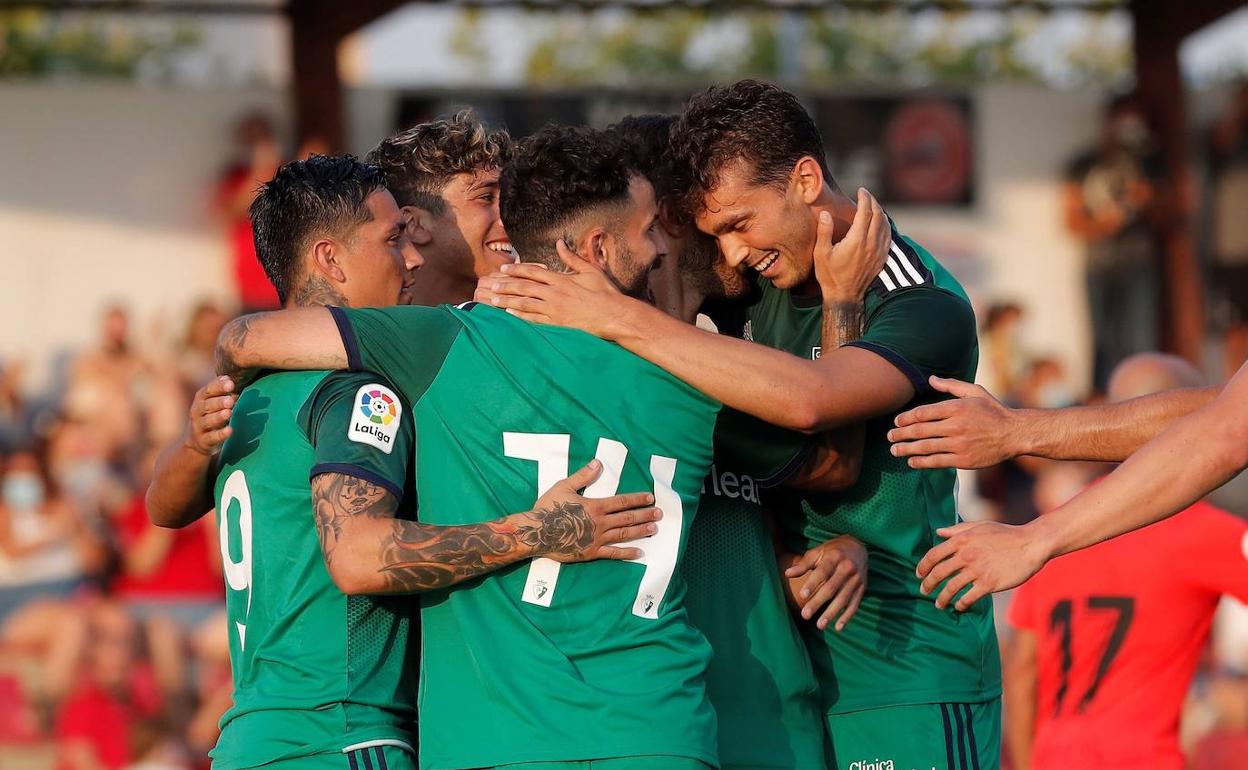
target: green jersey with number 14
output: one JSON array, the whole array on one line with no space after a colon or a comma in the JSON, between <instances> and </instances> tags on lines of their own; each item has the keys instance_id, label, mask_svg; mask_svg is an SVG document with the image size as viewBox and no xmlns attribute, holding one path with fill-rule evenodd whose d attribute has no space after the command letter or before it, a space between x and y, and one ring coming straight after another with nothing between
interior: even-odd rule
<instances>
[{"instance_id":1,"label":"green jersey with number 14","mask_svg":"<svg viewBox=\"0 0 1248 770\"><path fill-rule=\"evenodd\" d=\"M215 770L234 770L365 746L398 745L410 748L415 711L414 600L410 597L346 597L333 583L324 562L313 513L310 477L327 471L378 483L403 500L410 485L411 419L395 391L375 377L354 373L291 372L266 375L242 391L232 413L232 435L221 450L215 497L225 582L234 703L221 720L222 733L212 755Z\"/></svg>"},{"instance_id":2,"label":"green jersey with number 14","mask_svg":"<svg viewBox=\"0 0 1248 770\"><path fill-rule=\"evenodd\" d=\"M591 497L652 490L664 514L655 535L636 544L645 552L641 560L562 564L540 558L422 598L421 766L427 770L452 770L529 762L577 761L648 755L682 756L715 764L715 721L702 681L711 651L704 637L690 625L683 604L685 588L678 568L712 456L712 434L719 405L669 375L612 344L566 328L534 326L490 307L470 304L467 309L404 307L334 311L353 367L376 371L391 381L412 406L417 432L417 483L422 521L445 525L474 523L530 508L541 493L596 456L605 466L600 478L585 491ZM571 531L545 533L553 539L576 539Z\"/></svg>"}]
</instances>

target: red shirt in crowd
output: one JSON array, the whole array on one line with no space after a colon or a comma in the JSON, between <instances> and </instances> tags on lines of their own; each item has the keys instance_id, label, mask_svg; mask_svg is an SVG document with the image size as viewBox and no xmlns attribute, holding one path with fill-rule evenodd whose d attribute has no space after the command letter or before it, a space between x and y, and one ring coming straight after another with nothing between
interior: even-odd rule
<instances>
[{"instance_id":1,"label":"red shirt in crowd","mask_svg":"<svg viewBox=\"0 0 1248 770\"><path fill-rule=\"evenodd\" d=\"M266 275L256 255L253 231L249 217L245 215L234 218L228 225L228 235L232 258L234 275L240 303L248 311L277 308L279 303L276 291ZM244 185L254 184L250 171L245 167L239 167L227 173L222 180L218 194L222 200L231 198L240 193Z\"/></svg>"},{"instance_id":2,"label":"red shirt in crowd","mask_svg":"<svg viewBox=\"0 0 1248 770\"><path fill-rule=\"evenodd\" d=\"M1009 611L1009 624L1037 636L1037 707L1033 756L1033 770L1088 768L1099 770L1182 770L1185 764L1177 742L1180 711L1206 641L1220 596L1226 594L1248 601L1248 523L1202 501L1168 520L1052 561L1016 592Z\"/></svg>"},{"instance_id":3,"label":"red shirt in crowd","mask_svg":"<svg viewBox=\"0 0 1248 770\"><path fill-rule=\"evenodd\" d=\"M140 599L210 601L221 601L223 594L223 583L210 558L211 541L207 518L187 527L166 532L173 539L166 556L152 573L143 577L128 575L122 572L112 586L117 595L127 599ZM118 521L118 537L123 551L134 546L141 536L155 526L148 519L143 494L139 494L126 507Z\"/></svg>"},{"instance_id":4,"label":"red shirt in crowd","mask_svg":"<svg viewBox=\"0 0 1248 770\"><path fill-rule=\"evenodd\" d=\"M130 697L124 698L105 690L89 679L85 680L64 703L58 712L56 728L57 743L63 745L71 741L84 741L91 746L96 757L107 770L122 770L132 759L130 742L132 726L140 719L157 715L161 705L154 677L149 669L140 667L131 678ZM57 770L69 770L63 759Z\"/></svg>"}]
</instances>

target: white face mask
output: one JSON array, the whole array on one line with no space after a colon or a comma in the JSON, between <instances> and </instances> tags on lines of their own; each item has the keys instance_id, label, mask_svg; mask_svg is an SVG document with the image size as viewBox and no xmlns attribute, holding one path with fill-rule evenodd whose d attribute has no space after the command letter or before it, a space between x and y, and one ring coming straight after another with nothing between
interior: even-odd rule
<instances>
[{"instance_id":1,"label":"white face mask","mask_svg":"<svg viewBox=\"0 0 1248 770\"><path fill-rule=\"evenodd\" d=\"M3 483L2 494L6 506L18 510L34 510L40 507L44 502L46 493L43 482L38 475L28 472L15 472L7 475Z\"/></svg>"}]
</instances>

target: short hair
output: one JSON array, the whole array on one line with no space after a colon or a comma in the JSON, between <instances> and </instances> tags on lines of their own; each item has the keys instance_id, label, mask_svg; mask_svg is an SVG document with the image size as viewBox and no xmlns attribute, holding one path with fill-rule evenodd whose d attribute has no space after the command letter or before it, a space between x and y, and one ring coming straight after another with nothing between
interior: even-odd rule
<instances>
[{"instance_id":1,"label":"short hair","mask_svg":"<svg viewBox=\"0 0 1248 770\"><path fill-rule=\"evenodd\" d=\"M628 202L631 180L641 172L616 133L596 129L551 124L544 127L517 145L510 161L503 169L500 179L500 214L505 229L521 259L541 262L551 267L563 268L555 248L556 239L565 237L567 228L580 216L605 205L620 205Z\"/></svg>"},{"instance_id":2,"label":"short hair","mask_svg":"<svg viewBox=\"0 0 1248 770\"><path fill-rule=\"evenodd\" d=\"M305 160L288 162L281 166L272 180L262 185L249 210L257 256L267 276L276 289L281 303L285 302L301 271L303 253L314 238L326 235L340 237L355 227L371 220L372 216L366 204L368 197L378 190L386 189L381 170L350 155L332 156L314 155Z\"/></svg>"},{"instance_id":3,"label":"short hair","mask_svg":"<svg viewBox=\"0 0 1248 770\"><path fill-rule=\"evenodd\" d=\"M672 134L671 155L676 162L677 185L682 192L681 199L685 212L692 215L704 210L705 195L716 187L724 168L739 161L747 162L756 184L783 187L799 159L808 155L817 161L828 183L836 186L827 164L823 140L811 117L794 94L771 84L747 79L725 86L712 87L690 98Z\"/></svg>"},{"instance_id":4,"label":"short hair","mask_svg":"<svg viewBox=\"0 0 1248 770\"><path fill-rule=\"evenodd\" d=\"M440 215L447 209L442 193L455 175L492 168L501 168L508 158L512 141L505 129L491 130L478 120L472 111L464 109L447 118L418 124L384 140L366 154L365 161L374 164L382 170L399 206L416 206Z\"/></svg>"},{"instance_id":5,"label":"short hair","mask_svg":"<svg viewBox=\"0 0 1248 770\"><path fill-rule=\"evenodd\" d=\"M679 116L659 113L627 116L608 127L608 131L617 134L628 150L637 170L647 178L655 189L656 199L665 200L673 196L673 171L670 150L670 140Z\"/></svg>"}]
</instances>

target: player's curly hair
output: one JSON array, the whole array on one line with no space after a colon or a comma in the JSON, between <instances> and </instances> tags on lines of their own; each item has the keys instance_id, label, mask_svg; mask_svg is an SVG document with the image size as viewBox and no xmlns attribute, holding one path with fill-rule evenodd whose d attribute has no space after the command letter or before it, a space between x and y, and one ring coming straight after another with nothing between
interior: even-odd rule
<instances>
[{"instance_id":1,"label":"player's curly hair","mask_svg":"<svg viewBox=\"0 0 1248 770\"><path fill-rule=\"evenodd\" d=\"M741 160L749 164L756 184L784 187L797 160L809 155L818 162L829 184L836 186L827 164L822 138L812 119L795 95L772 84L749 79L725 86L714 86L692 97L672 132L671 153L674 163L674 186L678 191L682 210L689 216L704 211L705 195L715 188L725 167Z\"/></svg>"},{"instance_id":2,"label":"player's curly hair","mask_svg":"<svg viewBox=\"0 0 1248 770\"><path fill-rule=\"evenodd\" d=\"M445 211L446 203L442 195L448 183L458 174L502 167L508 159L512 142L508 133L501 129L491 130L478 120L470 109L464 109L447 118L418 124L384 140L366 154L365 161L380 167L399 206L416 206L439 215Z\"/></svg>"},{"instance_id":3,"label":"player's curly hair","mask_svg":"<svg viewBox=\"0 0 1248 770\"><path fill-rule=\"evenodd\" d=\"M596 129L551 124L516 145L513 156L500 175L500 212L504 227L522 260L539 262L556 269L564 269L554 247L557 240L572 238L567 229L576 219L593 210L606 206L620 206L628 201L630 181L639 172L625 145L615 133ZM617 219L617 215L603 220L608 225Z\"/></svg>"},{"instance_id":4,"label":"player's curly hair","mask_svg":"<svg viewBox=\"0 0 1248 770\"><path fill-rule=\"evenodd\" d=\"M618 135L628 150L638 171L648 178L655 190L656 200L667 201L676 196L673 187L672 159L670 152L670 140L679 116L671 114L652 113L626 116L616 123L608 126L607 130Z\"/></svg>"},{"instance_id":5,"label":"player's curly hair","mask_svg":"<svg viewBox=\"0 0 1248 770\"><path fill-rule=\"evenodd\" d=\"M249 210L257 256L267 276L274 286L283 305L300 276L304 253L313 239L327 235L342 238L358 225L372 220L366 201L371 194L386 187L381 170L350 155L332 156L314 155L306 160L289 162L280 167L273 179L262 185Z\"/></svg>"}]
</instances>

